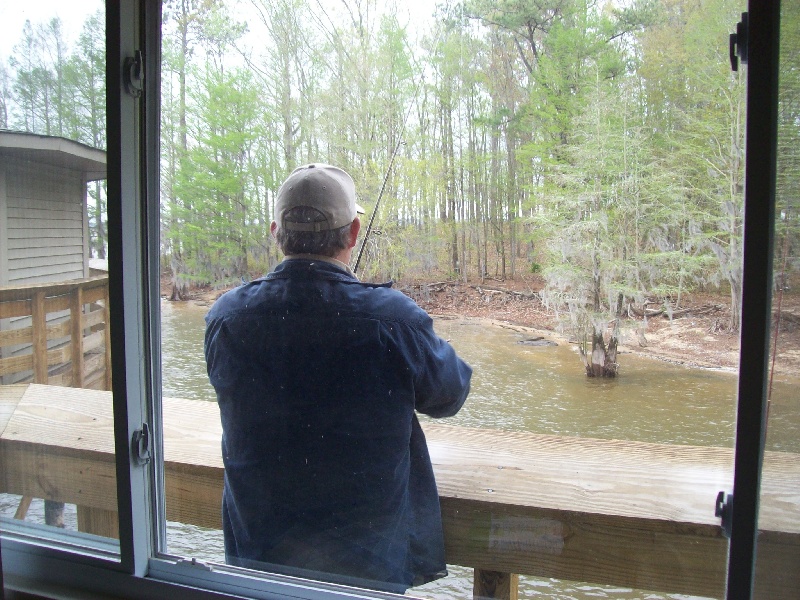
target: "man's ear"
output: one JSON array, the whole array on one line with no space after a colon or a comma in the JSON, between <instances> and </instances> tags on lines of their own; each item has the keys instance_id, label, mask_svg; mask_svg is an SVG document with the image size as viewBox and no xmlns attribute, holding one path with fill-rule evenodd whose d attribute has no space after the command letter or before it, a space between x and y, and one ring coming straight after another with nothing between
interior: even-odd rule
<instances>
[{"instance_id":1,"label":"man's ear","mask_svg":"<svg viewBox=\"0 0 800 600\"><path fill-rule=\"evenodd\" d=\"M361 225L358 217L356 217L351 224L350 229L350 241L349 248L355 247L357 241L358 233L359 235Z\"/></svg>"},{"instance_id":2,"label":"man's ear","mask_svg":"<svg viewBox=\"0 0 800 600\"><path fill-rule=\"evenodd\" d=\"M273 221L270 226L270 232L273 237L275 237L277 229L277 223L274 221Z\"/></svg>"}]
</instances>

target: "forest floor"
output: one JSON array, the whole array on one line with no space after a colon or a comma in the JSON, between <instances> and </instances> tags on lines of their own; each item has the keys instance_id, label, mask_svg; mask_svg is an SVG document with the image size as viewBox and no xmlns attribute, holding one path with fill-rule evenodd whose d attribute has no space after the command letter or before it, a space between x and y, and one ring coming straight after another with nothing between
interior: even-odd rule
<instances>
[{"instance_id":1,"label":"forest floor","mask_svg":"<svg viewBox=\"0 0 800 600\"><path fill-rule=\"evenodd\" d=\"M666 314L647 317L623 318L619 354L630 353L687 365L735 371L739 361L739 336L728 329L730 315L728 295L703 293L685 296L670 318ZM538 278L532 276L519 280L488 280L466 283L447 280L420 281L397 281L395 287L412 298L431 315L441 317L479 319L534 335L538 333L567 342L570 334L561 330L557 316L543 305L539 295L543 282ZM781 378L797 376L800 371L800 293L785 292L781 301L780 329L775 374ZM226 290L203 288L191 291L187 300L207 307ZM171 287L166 278L162 283L162 296L168 297Z\"/></svg>"}]
</instances>

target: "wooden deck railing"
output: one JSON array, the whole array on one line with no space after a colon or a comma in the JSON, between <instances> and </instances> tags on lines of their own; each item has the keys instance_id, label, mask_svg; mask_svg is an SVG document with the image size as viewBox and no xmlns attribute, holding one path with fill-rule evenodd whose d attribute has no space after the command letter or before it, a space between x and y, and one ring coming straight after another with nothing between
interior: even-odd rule
<instances>
[{"instance_id":1,"label":"wooden deck railing","mask_svg":"<svg viewBox=\"0 0 800 600\"><path fill-rule=\"evenodd\" d=\"M111 380L108 305L108 275L56 283L0 287L0 324L5 319L6 326L0 327L0 382L30 382L81 388L111 390Z\"/></svg>"},{"instance_id":2,"label":"wooden deck railing","mask_svg":"<svg viewBox=\"0 0 800 600\"><path fill-rule=\"evenodd\" d=\"M475 598L515 598L518 574L715 598L723 598L728 545L713 509L718 490L731 489L733 455L730 449L641 443L502 432L424 423L440 493L448 563L475 568ZM117 536L112 400L109 392L25 385L0 387L0 491L77 504L79 529L107 536ZM163 425L166 519L219 530L223 471L220 449L221 427L216 403L164 398ZM800 586L800 454L766 452L761 497L756 595L761 600L794 598Z\"/></svg>"}]
</instances>

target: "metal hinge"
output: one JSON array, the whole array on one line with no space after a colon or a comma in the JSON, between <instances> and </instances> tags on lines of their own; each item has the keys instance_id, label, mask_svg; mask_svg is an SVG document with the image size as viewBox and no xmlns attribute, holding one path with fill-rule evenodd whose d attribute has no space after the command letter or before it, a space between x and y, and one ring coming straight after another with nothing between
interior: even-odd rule
<instances>
[{"instance_id":1,"label":"metal hinge","mask_svg":"<svg viewBox=\"0 0 800 600\"><path fill-rule=\"evenodd\" d=\"M148 464L151 458L151 452L152 438L148 423L143 423L142 428L134 431L132 438L132 453L138 465L143 465Z\"/></svg>"},{"instance_id":2,"label":"metal hinge","mask_svg":"<svg viewBox=\"0 0 800 600\"><path fill-rule=\"evenodd\" d=\"M738 71L739 61L743 64L747 64L749 47L748 40L749 29L748 20L748 12L742 13L742 20L737 24L736 33L731 33L729 37L729 49L731 68L734 72Z\"/></svg>"},{"instance_id":3,"label":"metal hinge","mask_svg":"<svg viewBox=\"0 0 800 600\"><path fill-rule=\"evenodd\" d=\"M126 92L130 95L136 98L140 97L143 91L144 71L143 55L141 50L136 50L133 57L125 57L123 64L123 82Z\"/></svg>"},{"instance_id":4,"label":"metal hinge","mask_svg":"<svg viewBox=\"0 0 800 600\"><path fill-rule=\"evenodd\" d=\"M204 562L200 561L195 558L189 559L181 559L176 562L176 566L182 566L198 568L208 571L212 571L213 570L212 566Z\"/></svg>"},{"instance_id":5,"label":"metal hinge","mask_svg":"<svg viewBox=\"0 0 800 600\"><path fill-rule=\"evenodd\" d=\"M724 533L727 538L730 538L732 525L732 510L733 498L731 494L727 494L723 491L720 491L717 496L716 500L715 515L716 516L721 518L721 523Z\"/></svg>"}]
</instances>

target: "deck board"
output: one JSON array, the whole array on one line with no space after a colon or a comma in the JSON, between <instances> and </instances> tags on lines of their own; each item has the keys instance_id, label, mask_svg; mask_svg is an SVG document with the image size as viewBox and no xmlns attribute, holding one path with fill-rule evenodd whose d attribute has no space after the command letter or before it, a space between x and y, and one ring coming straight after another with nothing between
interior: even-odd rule
<instances>
[{"instance_id":1,"label":"deck board","mask_svg":"<svg viewBox=\"0 0 800 600\"><path fill-rule=\"evenodd\" d=\"M4 433L5 429L19 402L28 387L23 384L21 385L10 385L0 386L0 437Z\"/></svg>"}]
</instances>

